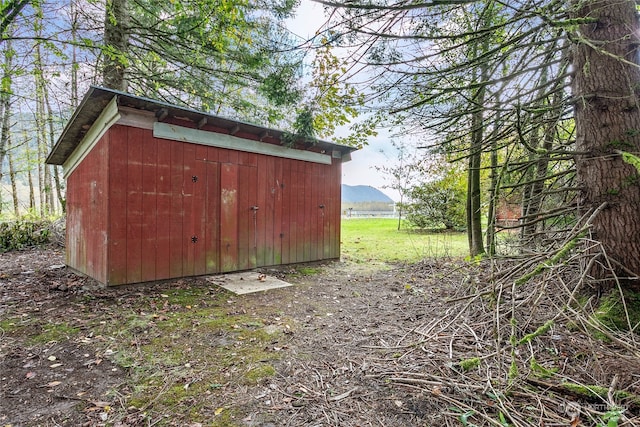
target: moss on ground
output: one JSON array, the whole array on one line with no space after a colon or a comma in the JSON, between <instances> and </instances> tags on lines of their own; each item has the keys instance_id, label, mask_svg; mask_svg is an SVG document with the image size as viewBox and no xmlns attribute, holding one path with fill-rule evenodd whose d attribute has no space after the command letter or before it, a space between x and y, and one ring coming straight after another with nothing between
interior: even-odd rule
<instances>
[{"instance_id":1,"label":"moss on ground","mask_svg":"<svg viewBox=\"0 0 640 427\"><path fill-rule=\"evenodd\" d=\"M595 325L602 325L609 329L622 331L637 330L638 325L640 325L640 293L633 292L627 290L623 293L624 301L619 291L616 289L603 296L599 301L596 309L590 320ZM606 339L603 333L596 331L594 333L597 338Z\"/></svg>"},{"instance_id":2,"label":"moss on ground","mask_svg":"<svg viewBox=\"0 0 640 427\"><path fill-rule=\"evenodd\" d=\"M236 307L232 295L225 292L217 292L212 296L207 288L186 289L166 290L162 293L138 298L122 317L122 321L96 325L96 333L110 338L113 362L129 370L131 393L126 397L125 406L138 408L142 412L153 410L149 417L156 420L164 414L172 413L175 407L189 405L189 422L204 422L214 426L235 426L233 402L225 402L225 387L238 383L252 385L276 374L273 362L280 358L280 353L273 348L283 333L265 329L272 323L257 313L234 312ZM223 410L212 415L212 405Z\"/></svg>"}]
</instances>

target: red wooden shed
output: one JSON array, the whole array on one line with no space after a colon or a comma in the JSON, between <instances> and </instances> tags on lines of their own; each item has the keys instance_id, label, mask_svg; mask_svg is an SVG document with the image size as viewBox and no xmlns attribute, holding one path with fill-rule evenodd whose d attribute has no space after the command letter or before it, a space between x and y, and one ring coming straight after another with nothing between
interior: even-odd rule
<instances>
[{"instance_id":1,"label":"red wooden shed","mask_svg":"<svg viewBox=\"0 0 640 427\"><path fill-rule=\"evenodd\" d=\"M91 87L47 158L47 164L63 165L67 186L67 265L107 285L116 285L250 269L258 267L340 258L341 163L349 158L354 148L317 140L310 142L299 141L292 146L283 143L283 132L102 88Z\"/></svg>"}]
</instances>

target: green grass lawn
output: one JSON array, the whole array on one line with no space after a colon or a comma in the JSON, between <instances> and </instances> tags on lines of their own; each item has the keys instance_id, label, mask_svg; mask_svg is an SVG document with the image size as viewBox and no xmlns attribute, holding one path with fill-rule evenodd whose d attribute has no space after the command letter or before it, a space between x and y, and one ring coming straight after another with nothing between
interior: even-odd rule
<instances>
[{"instance_id":1,"label":"green grass lawn","mask_svg":"<svg viewBox=\"0 0 640 427\"><path fill-rule=\"evenodd\" d=\"M349 218L342 220L341 251L344 260L358 263L377 262L416 262L423 259L433 257L463 257L468 255L467 237L465 233L455 232L418 232L409 230L407 225L403 223L399 232L397 228L398 220L390 218Z\"/></svg>"}]
</instances>

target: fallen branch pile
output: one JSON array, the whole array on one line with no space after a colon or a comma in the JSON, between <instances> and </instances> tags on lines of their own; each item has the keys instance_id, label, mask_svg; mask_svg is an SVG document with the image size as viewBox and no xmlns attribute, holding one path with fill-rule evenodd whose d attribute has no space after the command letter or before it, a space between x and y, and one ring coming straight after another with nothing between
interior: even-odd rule
<instances>
[{"instance_id":1,"label":"fallen branch pile","mask_svg":"<svg viewBox=\"0 0 640 427\"><path fill-rule=\"evenodd\" d=\"M399 387L408 388L444 403L447 425L546 426L573 426L586 425L607 426L640 425L640 349L638 345L637 324L633 324L625 303L625 292L619 280L615 280L626 320L626 332L599 322L598 304L593 287L598 285L587 274L594 262L612 271L611 262L597 242L588 238L589 219L552 252L513 261L493 260L459 285L459 294L451 297L443 315L418 326L396 346L404 346L407 350L399 359L411 359L410 370L385 372L383 376Z\"/></svg>"}]
</instances>

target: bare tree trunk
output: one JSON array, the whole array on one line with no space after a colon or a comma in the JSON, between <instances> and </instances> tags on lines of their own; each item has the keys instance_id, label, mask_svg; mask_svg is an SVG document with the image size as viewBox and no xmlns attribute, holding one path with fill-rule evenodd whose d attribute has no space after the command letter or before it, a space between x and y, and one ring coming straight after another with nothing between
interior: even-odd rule
<instances>
[{"instance_id":1,"label":"bare tree trunk","mask_svg":"<svg viewBox=\"0 0 640 427\"><path fill-rule=\"evenodd\" d=\"M471 125L471 143L469 157L468 176L467 199L467 229L469 244L470 256L474 257L485 253L482 230L481 201L481 165L482 147L484 135L484 118L485 90L484 86L480 86L477 90L473 98L474 102ZM486 82L487 64L481 66L481 71L479 77L481 82Z\"/></svg>"},{"instance_id":2,"label":"bare tree trunk","mask_svg":"<svg viewBox=\"0 0 640 427\"><path fill-rule=\"evenodd\" d=\"M541 78L541 87L539 97L541 101L540 109L545 112L535 118L534 128L535 126L534 137L530 146L532 161L530 179L526 186L527 197L523 199L524 209L522 210L524 217L524 225L522 229L522 238L534 246L539 243L541 232L544 228L545 221L538 221L538 217L542 212L544 197L544 191L547 186L545 179L548 173L551 151L556 140L556 132L558 123L562 114L563 86L565 81L557 79L550 92L546 87L549 79L550 66L543 70ZM542 144L539 148L538 134L541 130ZM567 60L566 55L563 59L563 65L566 66ZM558 73L563 73L566 68L562 67ZM551 63L551 55L546 61ZM549 93L545 98L544 91ZM561 50L566 51L563 44ZM555 54L550 51L550 55Z\"/></svg>"},{"instance_id":3,"label":"bare tree trunk","mask_svg":"<svg viewBox=\"0 0 640 427\"><path fill-rule=\"evenodd\" d=\"M105 87L123 91L127 91L126 70L126 57L128 50L129 37L128 32L128 13L126 0L107 0L105 13L104 54L103 83Z\"/></svg>"},{"instance_id":4,"label":"bare tree trunk","mask_svg":"<svg viewBox=\"0 0 640 427\"><path fill-rule=\"evenodd\" d=\"M9 170L9 177L11 185L12 193L13 208L15 217L17 218L20 216L19 205L19 201L17 187L16 173L14 161L13 156L13 152L10 150L8 150L7 154Z\"/></svg>"},{"instance_id":5,"label":"bare tree trunk","mask_svg":"<svg viewBox=\"0 0 640 427\"><path fill-rule=\"evenodd\" d=\"M74 108L78 106L79 101L78 94L78 69L79 65L77 59L77 48L76 44L78 37L78 21L79 15L76 0L70 0L70 11L72 52L71 75L71 101Z\"/></svg>"},{"instance_id":6,"label":"bare tree trunk","mask_svg":"<svg viewBox=\"0 0 640 427\"><path fill-rule=\"evenodd\" d=\"M33 172L30 166L27 169L27 173L29 192L29 208L30 212L36 212L36 203L35 190L33 180ZM27 159L28 164L31 164L30 152L28 152Z\"/></svg>"},{"instance_id":7,"label":"bare tree trunk","mask_svg":"<svg viewBox=\"0 0 640 427\"><path fill-rule=\"evenodd\" d=\"M4 160L6 155L9 144L10 136L11 99L10 89L11 81L11 77L10 72L13 60L11 41L7 40L3 45L4 55L2 81L9 84L8 90L4 90L0 91L0 177L0 182L2 181ZM2 210L2 205L1 194L0 197L0 213Z\"/></svg>"},{"instance_id":8,"label":"bare tree trunk","mask_svg":"<svg viewBox=\"0 0 640 427\"><path fill-rule=\"evenodd\" d=\"M4 34L14 21L24 7L30 3L30 0L15 0L11 1L3 2L3 10L4 14L0 18L0 36L4 36ZM0 37L0 43L2 43L4 37Z\"/></svg>"},{"instance_id":9,"label":"bare tree trunk","mask_svg":"<svg viewBox=\"0 0 640 427\"><path fill-rule=\"evenodd\" d=\"M488 220L488 224L486 234L486 250L491 257L496 254L495 236L496 230L496 205L499 192L498 156L498 149L497 145L498 139L497 133L501 126L501 115L499 112L500 108L495 108L498 112L494 122L493 134L491 138L491 145L490 162L491 172L489 193Z\"/></svg>"},{"instance_id":10,"label":"bare tree trunk","mask_svg":"<svg viewBox=\"0 0 640 427\"><path fill-rule=\"evenodd\" d=\"M55 166L49 166L50 175L48 184L50 188L49 192L51 211L56 213L54 198L54 190L58 202L63 212L64 210L64 198L62 192L62 185L59 173L59 167ZM55 144L54 115L49 98L49 90L45 85L45 90L43 94L44 98L44 105L46 108L46 113L48 126L49 146L48 150L51 150ZM53 178L53 183L51 182L51 178Z\"/></svg>"},{"instance_id":11,"label":"bare tree trunk","mask_svg":"<svg viewBox=\"0 0 640 427\"><path fill-rule=\"evenodd\" d=\"M638 64L640 26L638 20L635 1L590 0L575 3L574 17L589 19L590 23L579 25L573 56L576 136L577 152L587 152L576 157L577 177L581 187L580 204L581 211L589 211L606 202L606 208L595 218L592 231L595 238L601 242L608 256L620 264L617 273L626 276L630 274L640 275L640 193L639 172L621 159L620 151L632 152L637 155L640 151L640 106L637 98L640 87L640 68ZM626 282L629 287L640 290L640 280ZM604 276L602 270L590 272L598 277Z\"/></svg>"},{"instance_id":12,"label":"bare tree trunk","mask_svg":"<svg viewBox=\"0 0 640 427\"><path fill-rule=\"evenodd\" d=\"M42 56L40 43L36 42L35 50L34 74L36 93L36 107L35 118L36 130L37 152L36 150L37 165L38 199L40 211L40 216L45 217L48 209L47 196L47 181L48 177L47 168L44 164L44 160L46 157L46 127L43 97L44 90L44 82Z\"/></svg>"}]
</instances>

